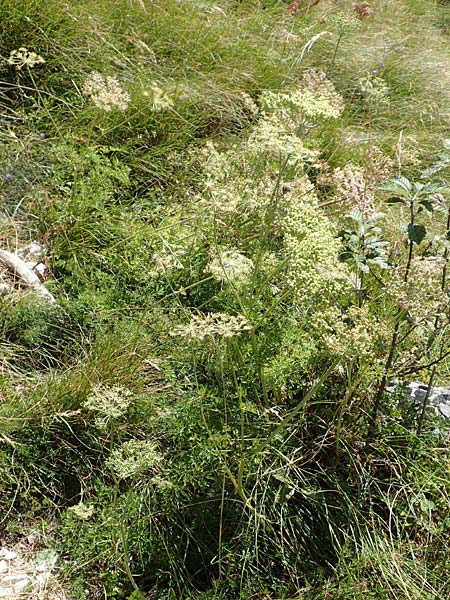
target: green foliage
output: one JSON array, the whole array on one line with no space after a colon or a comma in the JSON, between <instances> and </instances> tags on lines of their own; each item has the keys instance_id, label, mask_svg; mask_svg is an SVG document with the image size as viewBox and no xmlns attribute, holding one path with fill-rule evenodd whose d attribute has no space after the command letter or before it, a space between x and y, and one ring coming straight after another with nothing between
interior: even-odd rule
<instances>
[{"instance_id":1,"label":"green foliage","mask_svg":"<svg viewBox=\"0 0 450 600\"><path fill-rule=\"evenodd\" d=\"M0 108L7 127L0 137L0 247L15 251L35 239L46 248L47 285L58 301L52 305L25 288L19 272L0 270L0 499L1 527L13 531L25 513L30 520L50 516L58 522L56 541L72 597L129 599L295 598L412 599L448 597L448 450L433 433L444 425L407 401L400 385L394 394L384 392L391 379L427 377L427 382L446 381L450 341L447 285L449 218L447 113L449 68L436 78L435 63L448 66L436 20L445 23L445 9L421 0L374 4L373 14L359 21L345 2L322 3L291 18L284 3L186 1L108 0L67 3L5 0L0 7Z\"/></svg>"},{"instance_id":2,"label":"green foliage","mask_svg":"<svg viewBox=\"0 0 450 600\"><path fill-rule=\"evenodd\" d=\"M381 228L374 224L382 215L372 215L369 219L365 219L363 214L359 212L352 212L349 217L354 225L354 229L346 229L340 232L340 236L343 242L344 248L340 255L341 260L346 261L351 261L356 269L365 273L369 272L371 266L387 269L388 265L386 264L387 252L386 247L390 244L385 240L380 239Z\"/></svg>"}]
</instances>

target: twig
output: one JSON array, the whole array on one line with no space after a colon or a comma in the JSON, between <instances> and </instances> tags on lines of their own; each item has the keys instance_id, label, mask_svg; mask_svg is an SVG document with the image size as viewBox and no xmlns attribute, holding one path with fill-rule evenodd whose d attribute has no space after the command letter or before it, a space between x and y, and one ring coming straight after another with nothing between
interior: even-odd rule
<instances>
[{"instance_id":1,"label":"twig","mask_svg":"<svg viewBox=\"0 0 450 600\"><path fill-rule=\"evenodd\" d=\"M309 11L312 7L318 4L320 0L294 0L288 7L289 12L292 16L300 12L305 12ZM307 5L300 8L300 4L305 3L303 2L307 1Z\"/></svg>"},{"instance_id":2,"label":"twig","mask_svg":"<svg viewBox=\"0 0 450 600\"><path fill-rule=\"evenodd\" d=\"M1 263L16 274L26 286L32 288L41 296L50 302L55 303L56 301L54 297L45 287L41 282L37 275L28 267L24 261L15 254L5 250L0 250L0 263Z\"/></svg>"}]
</instances>

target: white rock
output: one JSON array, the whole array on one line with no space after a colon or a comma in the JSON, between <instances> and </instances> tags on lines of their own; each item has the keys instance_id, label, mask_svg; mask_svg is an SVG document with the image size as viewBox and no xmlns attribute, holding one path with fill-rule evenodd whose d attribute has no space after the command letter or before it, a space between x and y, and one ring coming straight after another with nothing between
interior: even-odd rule
<instances>
[{"instance_id":1,"label":"white rock","mask_svg":"<svg viewBox=\"0 0 450 600\"><path fill-rule=\"evenodd\" d=\"M0 573L5 573L8 569L8 564L6 560L0 560Z\"/></svg>"},{"instance_id":2,"label":"white rock","mask_svg":"<svg viewBox=\"0 0 450 600\"><path fill-rule=\"evenodd\" d=\"M0 598L5 598L9 600L10 600L15 597L15 592L13 588L11 587L4 587L0 586Z\"/></svg>"},{"instance_id":3,"label":"white rock","mask_svg":"<svg viewBox=\"0 0 450 600\"><path fill-rule=\"evenodd\" d=\"M47 251L46 247L41 244L37 242L31 242L30 244L22 248L17 250L17 254L22 258L28 261L36 263L41 261L46 255Z\"/></svg>"},{"instance_id":4,"label":"white rock","mask_svg":"<svg viewBox=\"0 0 450 600\"><path fill-rule=\"evenodd\" d=\"M31 532L27 537L27 541L29 545L33 545L37 540L39 537L38 533L36 532Z\"/></svg>"},{"instance_id":5,"label":"white rock","mask_svg":"<svg viewBox=\"0 0 450 600\"><path fill-rule=\"evenodd\" d=\"M6 548L2 548L0 551L0 556L5 560L10 561L16 558L17 557L17 553L9 550Z\"/></svg>"},{"instance_id":6,"label":"white rock","mask_svg":"<svg viewBox=\"0 0 450 600\"><path fill-rule=\"evenodd\" d=\"M22 579L24 577L22 573L16 574L13 574L5 576L2 579L2 581L15 585L14 581L15 582Z\"/></svg>"},{"instance_id":7,"label":"white rock","mask_svg":"<svg viewBox=\"0 0 450 600\"><path fill-rule=\"evenodd\" d=\"M39 573L35 579L36 583L38 583L42 585L44 585L48 582L49 578L50 580L51 572L47 571L45 572Z\"/></svg>"},{"instance_id":8,"label":"white rock","mask_svg":"<svg viewBox=\"0 0 450 600\"><path fill-rule=\"evenodd\" d=\"M48 270L47 266L43 263L39 263L34 266L33 270L38 273L41 277L41 278L45 278L48 274Z\"/></svg>"},{"instance_id":9,"label":"white rock","mask_svg":"<svg viewBox=\"0 0 450 600\"><path fill-rule=\"evenodd\" d=\"M28 578L24 578L14 583L14 588L15 592L20 592L26 588L29 585L30 581Z\"/></svg>"}]
</instances>

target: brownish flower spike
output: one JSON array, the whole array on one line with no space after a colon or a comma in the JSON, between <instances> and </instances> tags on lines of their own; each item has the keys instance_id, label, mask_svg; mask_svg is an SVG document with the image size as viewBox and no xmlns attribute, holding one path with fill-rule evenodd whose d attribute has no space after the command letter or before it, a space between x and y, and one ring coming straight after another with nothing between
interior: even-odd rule
<instances>
[{"instance_id":1,"label":"brownish flower spike","mask_svg":"<svg viewBox=\"0 0 450 600\"><path fill-rule=\"evenodd\" d=\"M294 0L290 5L289 3L288 10L290 15L294 15L300 12L306 12L310 10L313 6L317 5L320 0Z\"/></svg>"},{"instance_id":2,"label":"brownish flower spike","mask_svg":"<svg viewBox=\"0 0 450 600\"><path fill-rule=\"evenodd\" d=\"M373 13L373 10L370 5L369 2L353 2L352 6L354 10L357 14L358 18L362 19L369 16Z\"/></svg>"}]
</instances>

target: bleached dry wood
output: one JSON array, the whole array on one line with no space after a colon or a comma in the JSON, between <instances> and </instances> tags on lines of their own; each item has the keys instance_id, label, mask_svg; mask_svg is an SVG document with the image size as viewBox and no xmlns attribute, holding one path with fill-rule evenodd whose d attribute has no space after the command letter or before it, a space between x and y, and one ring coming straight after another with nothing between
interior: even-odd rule
<instances>
[{"instance_id":1,"label":"bleached dry wood","mask_svg":"<svg viewBox=\"0 0 450 600\"><path fill-rule=\"evenodd\" d=\"M49 292L41 282L38 276L27 266L25 262L15 254L5 250L0 250L0 263L1 263L10 270L14 272L16 276L20 278L25 285L32 288L41 296L50 302L54 303L56 301L52 294Z\"/></svg>"}]
</instances>

